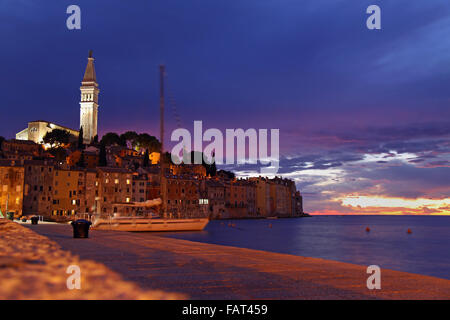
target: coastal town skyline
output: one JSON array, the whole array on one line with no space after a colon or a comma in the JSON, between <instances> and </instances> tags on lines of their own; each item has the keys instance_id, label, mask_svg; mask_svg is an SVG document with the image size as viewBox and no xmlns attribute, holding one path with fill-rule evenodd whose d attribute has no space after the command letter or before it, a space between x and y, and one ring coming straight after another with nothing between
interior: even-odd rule
<instances>
[{"instance_id":1,"label":"coastal town skyline","mask_svg":"<svg viewBox=\"0 0 450 320\"><path fill-rule=\"evenodd\" d=\"M315 214L450 214L448 176L450 172L450 135L448 119L450 99L446 91L450 84L448 44L439 39L450 23L446 17L449 7L445 2L437 1L417 7L402 7L402 1L386 9L390 12L401 11L403 16L385 17L383 33L375 34L355 26L361 22L352 13L358 6L341 10L340 14L330 18L329 12L336 7L332 5L307 3L295 8L296 18L284 10L276 11L272 17L278 28L267 30L262 28L270 3L251 8L254 25L240 33L240 20L227 24L230 29L224 29L223 20L210 21L215 32L228 31L220 41L212 38L201 20L184 21L188 28L183 32L169 28L169 23L181 19L177 11L172 11L166 22L141 19L144 12L152 17L154 9L160 14L169 9L171 5L141 3L141 9L126 8L124 12L133 20L116 28L114 22L121 7L120 2L110 1L111 13L101 18L101 6L81 1L85 26L78 34L52 29L61 18L51 14L56 7L25 5L19 10L8 1L1 5L10 8L6 21L15 16L16 38L0 56L10 64L3 66L10 77L1 80L5 91L4 105L11 109L9 119L0 130L0 136L11 139L29 121L40 118L77 129L79 116L78 99L81 74L88 49L94 50L102 90L99 114L99 134L132 130L158 135L158 84L157 65L162 62L167 63L169 89L175 98L183 126L190 128L194 120L203 120L206 126L222 128L280 127L281 166L279 175L295 180L305 199L305 211ZM203 5L206 14L217 18L220 8L224 18L239 9L231 5ZM306 12L313 12L316 18L328 17L327 24L338 29L317 26L305 18ZM255 175L257 171L251 166L230 168L242 177ZM117 37L104 39L99 36L109 25ZM28 51L31 39L37 39L47 44ZM39 14L48 9L50 13L44 22ZM171 114L167 122L175 129L176 124ZM243 55L235 60L236 46ZM301 26L316 26L306 33ZM149 35L149 43L136 40ZM314 43L312 36L322 39L320 44ZM394 54L390 51L394 43L398 47ZM227 50L226 44L233 44L234 50ZM95 32L88 27L92 23L97 27ZM359 40L358 45L352 45L353 37ZM351 17L348 23L341 22L344 17ZM34 31L24 26L40 26ZM134 37L126 38L129 32L137 33ZM251 34L251 42L248 46L246 41ZM251 10L243 5L239 10ZM272 49L275 39L279 45ZM9 68L19 68L16 73ZM190 36L183 40L183 34Z\"/></svg>"},{"instance_id":2,"label":"coastal town skyline","mask_svg":"<svg viewBox=\"0 0 450 320\"><path fill-rule=\"evenodd\" d=\"M104 316L122 301L140 300L143 313L155 312L169 318L210 319L282 319L305 313L319 314L324 310L348 315L348 302L392 300L443 301L450 299L450 92L450 0L300 0L159 0L62 0L58 1L2 0L0 4L0 93L0 264L1 274L0 299L16 314L32 308L17 308L17 304L32 300L75 305L77 300L106 301L90 309ZM407 316L427 307L423 303L397 304L400 312Z\"/></svg>"}]
</instances>

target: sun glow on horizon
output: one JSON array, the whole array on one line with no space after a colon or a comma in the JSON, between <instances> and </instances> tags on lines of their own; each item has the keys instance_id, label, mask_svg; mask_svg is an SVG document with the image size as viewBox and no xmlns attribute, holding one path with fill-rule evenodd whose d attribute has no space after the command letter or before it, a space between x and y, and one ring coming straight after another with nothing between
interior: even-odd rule
<instances>
[{"instance_id":1,"label":"sun glow on horizon","mask_svg":"<svg viewBox=\"0 0 450 320\"><path fill-rule=\"evenodd\" d=\"M439 199L423 198L411 199L396 197L370 196L349 196L336 199L345 207L361 210L362 215L370 210L371 214L376 212L388 214L427 214L450 215L450 198Z\"/></svg>"}]
</instances>

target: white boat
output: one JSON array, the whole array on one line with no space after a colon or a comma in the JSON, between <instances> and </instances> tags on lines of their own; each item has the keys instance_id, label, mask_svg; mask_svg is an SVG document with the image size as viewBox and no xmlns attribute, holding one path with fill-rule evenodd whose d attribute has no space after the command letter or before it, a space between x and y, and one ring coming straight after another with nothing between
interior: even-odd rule
<instances>
[{"instance_id":1,"label":"white boat","mask_svg":"<svg viewBox=\"0 0 450 320\"><path fill-rule=\"evenodd\" d=\"M121 217L99 218L93 220L92 229L97 230L110 230L119 231L142 232L146 232L191 231L200 231L204 229L209 222L208 218L173 219L169 219L133 216L135 217Z\"/></svg>"}]
</instances>

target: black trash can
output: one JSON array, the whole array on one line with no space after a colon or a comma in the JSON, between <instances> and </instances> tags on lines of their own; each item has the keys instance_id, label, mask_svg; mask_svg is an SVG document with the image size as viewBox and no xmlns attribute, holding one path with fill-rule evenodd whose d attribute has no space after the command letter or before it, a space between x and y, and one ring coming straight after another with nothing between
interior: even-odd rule
<instances>
[{"instance_id":1,"label":"black trash can","mask_svg":"<svg viewBox=\"0 0 450 320\"><path fill-rule=\"evenodd\" d=\"M7 212L6 215L7 219L12 220L14 219L14 212Z\"/></svg>"},{"instance_id":2,"label":"black trash can","mask_svg":"<svg viewBox=\"0 0 450 320\"><path fill-rule=\"evenodd\" d=\"M31 219L31 224L33 225L37 225L39 220L39 217L33 216Z\"/></svg>"},{"instance_id":3,"label":"black trash can","mask_svg":"<svg viewBox=\"0 0 450 320\"><path fill-rule=\"evenodd\" d=\"M80 220L72 221L73 233L73 237L76 238L88 238L89 230L91 223L92 222L82 219L78 219Z\"/></svg>"}]
</instances>

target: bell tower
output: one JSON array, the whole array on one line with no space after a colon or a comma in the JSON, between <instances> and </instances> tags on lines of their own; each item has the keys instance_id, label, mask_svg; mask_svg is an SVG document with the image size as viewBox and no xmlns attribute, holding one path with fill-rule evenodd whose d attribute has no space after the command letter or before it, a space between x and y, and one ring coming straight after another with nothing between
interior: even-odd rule
<instances>
[{"instance_id":1,"label":"bell tower","mask_svg":"<svg viewBox=\"0 0 450 320\"><path fill-rule=\"evenodd\" d=\"M83 139L85 143L90 143L97 134L98 110L98 97L99 91L94 65L93 53L90 49L87 65L80 89L81 93L80 110L80 125L83 129Z\"/></svg>"}]
</instances>

